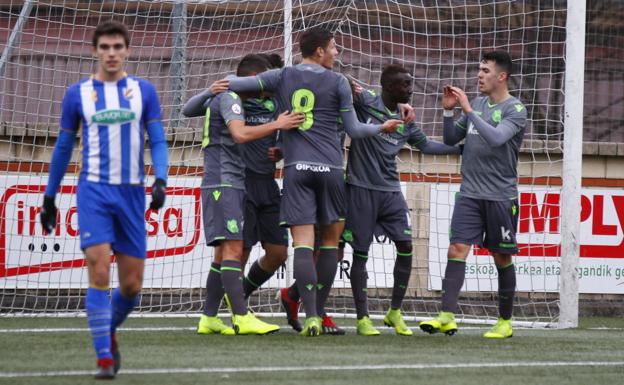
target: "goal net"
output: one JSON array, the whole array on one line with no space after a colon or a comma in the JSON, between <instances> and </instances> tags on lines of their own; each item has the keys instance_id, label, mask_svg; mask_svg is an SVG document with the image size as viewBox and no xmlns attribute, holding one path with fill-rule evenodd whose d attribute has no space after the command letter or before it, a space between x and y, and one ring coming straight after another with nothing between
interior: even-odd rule
<instances>
[{"instance_id":1,"label":"goal net","mask_svg":"<svg viewBox=\"0 0 624 385\"><path fill-rule=\"evenodd\" d=\"M198 313L213 252L204 242L198 189L202 174L201 119L184 119L180 111L186 99L234 71L239 58L250 52L277 52L293 63L300 61L296 36L307 28L322 25L334 31L341 52L336 70L360 82L363 87L378 90L382 66L392 63L404 65L413 75L413 105L417 114L417 122L430 138L442 140L441 88L450 83L466 90L470 98L477 96L477 70L482 52L501 48L510 51L517 70L511 80L511 93L525 103L530 117L520 158L520 254L514 258L519 284L514 319L536 325L553 324L558 314L560 219L559 202L563 123L566 3L561 1L456 1L452 0L358 1L136 1L0 1L0 75L0 301L2 314L82 312L87 273L79 244L75 197L76 175L79 160L78 145L56 201L61 213L55 234L43 237L38 217L52 150L57 136L61 103L66 87L95 71L90 36L97 23L112 19L124 22L131 31L131 53L126 72L152 80L160 95L170 154L169 193L165 207L157 213L147 212L148 248L143 297L138 313ZM427 156L406 147L399 156L402 187L410 209L414 247L413 268L403 311L413 319L430 316L440 311L441 280L445 268L449 225L455 193L459 188L459 158L455 156ZM465 285L460 296L460 320L486 322L497 318L497 271L486 250L474 249L468 260ZM371 315L381 316L389 306L393 282L394 246L379 236L370 250L368 265ZM281 312L275 291L292 283L292 269L287 264L249 300L251 309L268 313ZM347 246L327 308L331 314L354 315L348 275L352 250ZM250 258L251 263L263 252L257 245ZM112 287L118 285L113 264Z\"/></svg>"}]
</instances>

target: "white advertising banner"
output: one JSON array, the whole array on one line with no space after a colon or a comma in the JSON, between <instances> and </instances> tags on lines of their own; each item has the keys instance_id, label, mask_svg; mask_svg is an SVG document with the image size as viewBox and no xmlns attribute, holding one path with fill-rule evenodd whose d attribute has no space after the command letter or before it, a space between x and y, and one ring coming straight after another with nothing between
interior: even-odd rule
<instances>
[{"instance_id":1,"label":"white advertising banner","mask_svg":"<svg viewBox=\"0 0 624 385\"><path fill-rule=\"evenodd\" d=\"M28 175L0 175L0 288L85 288L88 282L84 258L80 246L76 202L76 179L66 175L56 201L59 211L57 225L54 234L43 236L39 213L47 178ZM201 177L187 178L169 178L166 205L158 213L145 209L148 252L144 277L144 288L186 288L203 287L212 261L213 247L206 247L203 230L200 187ZM374 244L372 251L377 258L369 258L369 287L393 287L394 246L389 244ZM351 249L347 246L344 260L340 263L334 286L338 288L351 287L348 275L351 263ZM280 269L264 287L285 287L292 279L292 272ZM253 263L262 253L261 247L255 246L249 260ZM117 274L113 263L111 273L113 286L117 286ZM148 195L146 206L151 201ZM149 186L145 191L149 196ZM292 257L292 249L288 252Z\"/></svg>"},{"instance_id":2,"label":"white advertising banner","mask_svg":"<svg viewBox=\"0 0 624 385\"><path fill-rule=\"evenodd\" d=\"M624 192L620 189L589 189L583 188L581 200L581 242L579 270L579 292L584 293L609 293L624 294ZM560 189L521 185L519 189L519 219L517 236L520 252L514 258L517 280L518 291L555 292L559 290L561 226L560 219ZM441 290L449 243L449 231L456 193L459 189L459 184L432 184L430 192L429 282L429 289ZM496 268L486 249L473 248L467 260L465 284L462 291L496 291L498 286Z\"/></svg>"}]
</instances>

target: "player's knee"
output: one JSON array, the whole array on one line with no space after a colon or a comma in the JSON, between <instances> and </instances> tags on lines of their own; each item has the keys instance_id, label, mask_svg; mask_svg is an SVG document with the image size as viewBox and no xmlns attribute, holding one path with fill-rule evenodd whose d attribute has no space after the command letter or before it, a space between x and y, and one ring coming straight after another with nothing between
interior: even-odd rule
<instances>
[{"instance_id":1,"label":"player's knee","mask_svg":"<svg viewBox=\"0 0 624 385\"><path fill-rule=\"evenodd\" d=\"M512 255L510 254L494 253L491 255L493 255L496 266L501 267L503 267L507 266L512 263Z\"/></svg>"},{"instance_id":2,"label":"player's knee","mask_svg":"<svg viewBox=\"0 0 624 385\"><path fill-rule=\"evenodd\" d=\"M397 252L403 254L411 254L412 252L412 242L410 241L399 241L395 243L395 244Z\"/></svg>"},{"instance_id":3,"label":"player's knee","mask_svg":"<svg viewBox=\"0 0 624 385\"><path fill-rule=\"evenodd\" d=\"M124 297L128 298L132 298L140 294L142 287L142 285L141 281L133 280L130 282L125 282L120 284L120 287L121 293Z\"/></svg>"}]
</instances>

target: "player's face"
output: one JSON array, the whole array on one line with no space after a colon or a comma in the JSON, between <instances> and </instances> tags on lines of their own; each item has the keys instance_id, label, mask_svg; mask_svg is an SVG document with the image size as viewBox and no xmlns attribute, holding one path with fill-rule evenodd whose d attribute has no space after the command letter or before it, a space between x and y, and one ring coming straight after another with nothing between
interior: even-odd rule
<instances>
[{"instance_id":1,"label":"player's face","mask_svg":"<svg viewBox=\"0 0 624 385\"><path fill-rule=\"evenodd\" d=\"M104 35L98 38L97 46L94 49L94 54L98 59L100 64L100 68L107 76L114 76L123 71L123 65L129 53L129 50L122 35Z\"/></svg>"},{"instance_id":2,"label":"player's face","mask_svg":"<svg viewBox=\"0 0 624 385\"><path fill-rule=\"evenodd\" d=\"M398 73L393 77L389 87L390 89L388 90L390 94L393 98L396 103L408 103L412 93L412 83L411 76L406 73Z\"/></svg>"},{"instance_id":3,"label":"player's face","mask_svg":"<svg viewBox=\"0 0 624 385\"><path fill-rule=\"evenodd\" d=\"M335 60L338 54L338 52L335 41L334 39L331 39L327 46L321 50L320 64L324 67L330 69L332 68Z\"/></svg>"},{"instance_id":4,"label":"player's face","mask_svg":"<svg viewBox=\"0 0 624 385\"><path fill-rule=\"evenodd\" d=\"M482 93L487 95L490 94L497 89L506 81L507 75L505 72L501 72L494 61L481 61L479 68L478 78L479 84L479 91Z\"/></svg>"}]
</instances>

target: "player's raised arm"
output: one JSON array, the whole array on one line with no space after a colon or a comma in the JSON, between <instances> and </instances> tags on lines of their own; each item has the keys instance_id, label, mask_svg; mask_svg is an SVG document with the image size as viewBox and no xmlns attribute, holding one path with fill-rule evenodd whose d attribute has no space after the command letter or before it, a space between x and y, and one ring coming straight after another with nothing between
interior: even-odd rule
<instances>
[{"instance_id":1,"label":"player's raised arm","mask_svg":"<svg viewBox=\"0 0 624 385\"><path fill-rule=\"evenodd\" d=\"M376 135L380 132L394 132L402 122L402 121L395 119L388 120L382 124L368 124L359 122L353 107L353 99L351 87L345 77L341 76L341 84L339 85L340 111L341 117L345 131L351 138L359 138Z\"/></svg>"},{"instance_id":2,"label":"player's raised arm","mask_svg":"<svg viewBox=\"0 0 624 385\"><path fill-rule=\"evenodd\" d=\"M242 92L272 91L276 90L281 80L282 69L273 69L254 76L235 77L229 78L229 89L237 93Z\"/></svg>"},{"instance_id":3,"label":"player's raised arm","mask_svg":"<svg viewBox=\"0 0 624 385\"><path fill-rule=\"evenodd\" d=\"M209 88L190 98L183 106L182 113L187 117L195 117L204 116L205 114L211 98L220 93L228 90L229 82L227 78L215 81Z\"/></svg>"},{"instance_id":4,"label":"player's raised arm","mask_svg":"<svg viewBox=\"0 0 624 385\"><path fill-rule=\"evenodd\" d=\"M479 134L485 141L493 147L498 147L510 140L524 128L527 116L526 109L520 103L518 108L512 109L503 114L499 123L495 126L490 124L474 112L464 91L456 87L450 87L451 91L458 101L461 106L463 111Z\"/></svg>"},{"instance_id":5,"label":"player's raised arm","mask_svg":"<svg viewBox=\"0 0 624 385\"><path fill-rule=\"evenodd\" d=\"M456 122L454 118L454 112L453 110L457 104L457 99L451 90L451 86L444 86L443 93L442 104L444 109L443 116L444 127L443 130L443 140L445 144L452 146L464 139L466 135L467 119L465 115L462 115Z\"/></svg>"}]
</instances>

